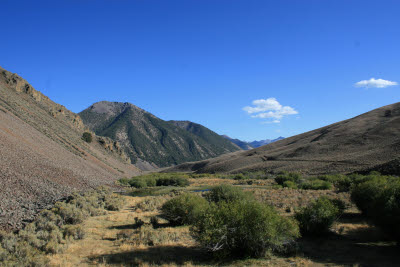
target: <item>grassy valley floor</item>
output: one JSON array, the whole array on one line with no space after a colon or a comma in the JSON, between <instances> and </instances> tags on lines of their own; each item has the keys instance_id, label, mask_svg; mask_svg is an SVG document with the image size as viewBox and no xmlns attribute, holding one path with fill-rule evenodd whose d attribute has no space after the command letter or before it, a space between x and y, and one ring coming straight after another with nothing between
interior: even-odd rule
<instances>
[{"instance_id":1,"label":"grassy valley floor","mask_svg":"<svg viewBox=\"0 0 400 267\"><path fill-rule=\"evenodd\" d=\"M394 242L387 242L380 231L366 222L359 212L354 206L350 206L334 226L330 235L322 237L306 238L299 239L297 252L289 256L272 255L263 259L242 259L223 262L214 260L207 252L198 247L195 241L189 234L189 226L170 227L167 222L160 218L154 219L163 203L174 196L176 190L181 191L197 191L208 186L222 183L237 184L237 180L229 179L206 178L202 179L190 179L191 183L189 187L181 188L165 187L158 189L161 194L153 192L153 196L133 196L129 193L122 195L126 202L124 208L119 211L110 211L105 215L88 218L82 225L87 233L85 239L72 241L62 253L49 255L51 266L213 266L217 265L232 266L398 266L397 254L399 249ZM332 190L309 190L273 188L264 180L260 180L257 186L257 181L251 185L239 185L245 189L253 192L258 200L272 204L284 215L290 216L296 208L303 206L321 195L335 196L345 200L349 203L349 195L344 193L339 194Z\"/></svg>"}]
</instances>

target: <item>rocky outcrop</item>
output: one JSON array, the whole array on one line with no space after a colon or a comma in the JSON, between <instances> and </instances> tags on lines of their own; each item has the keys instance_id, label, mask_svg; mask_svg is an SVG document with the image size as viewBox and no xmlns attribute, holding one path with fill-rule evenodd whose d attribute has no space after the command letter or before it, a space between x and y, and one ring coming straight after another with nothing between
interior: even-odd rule
<instances>
[{"instance_id":1,"label":"rocky outcrop","mask_svg":"<svg viewBox=\"0 0 400 267\"><path fill-rule=\"evenodd\" d=\"M14 90L18 93L25 94L29 96L49 112L49 114L55 118L60 117L70 123L76 128L82 131L85 127L79 115L72 112L67 109L63 106L52 101L46 96L32 87L27 81L18 75L10 72L0 67L0 80L9 88Z\"/></svg>"},{"instance_id":2,"label":"rocky outcrop","mask_svg":"<svg viewBox=\"0 0 400 267\"><path fill-rule=\"evenodd\" d=\"M118 141L115 141L110 138L102 136L96 136L96 139L99 144L107 151L113 154L115 154L119 156L120 158L129 163L131 163L131 161L129 157L125 154L124 149L123 149Z\"/></svg>"}]
</instances>

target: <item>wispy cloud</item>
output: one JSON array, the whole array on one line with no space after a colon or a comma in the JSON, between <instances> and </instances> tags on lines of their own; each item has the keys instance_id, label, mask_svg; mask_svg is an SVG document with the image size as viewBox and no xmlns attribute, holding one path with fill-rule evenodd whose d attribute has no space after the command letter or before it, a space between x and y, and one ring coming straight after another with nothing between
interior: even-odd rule
<instances>
[{"instance_id":1,"label":"wispy cloud","mask_svg":"<svg viewBox=\"0 0 400 267\"><path fill-rule=\"evenodd\" d=\"M283 106L278 102L276 98L269 98L265 99L260 99L252 101L252 106L247 106L242 109L252 116L250 117L256 118L269 119L263 123L279 123L284 116L294 115L299 113L293 108L289 106Z\"/></svg>"},{"instance_id":2,"label":"wispy cloud","mask_svg":"<svg viewBox=\"0 0 400 267\"><path fill-rule=\"evenodd\" d=\"M363 80L356 83L355 82L355 87L376 88L385 88L385 87L398 85L398 83L393 81L372 78L368 80Z\"/></svg>"}]
</instances>

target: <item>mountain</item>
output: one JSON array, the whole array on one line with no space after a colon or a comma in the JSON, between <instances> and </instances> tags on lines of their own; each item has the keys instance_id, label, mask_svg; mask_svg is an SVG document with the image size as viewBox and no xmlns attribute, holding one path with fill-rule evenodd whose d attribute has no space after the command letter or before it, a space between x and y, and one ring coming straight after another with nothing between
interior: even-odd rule
<instances>
[{"instance_id":1,"label":"mountain","mask_svg":"<svg viewBox=\"0 0 400 267\"><path fill-rule=\"evenodd\" d=\"M233 143L240 147L241 149L245 150L249 150L255 148L278 141L284 139L284 137L279 137L275 139L269 139L257 141L248 142L239 140L240 139L234 139L226 135L223 135L221 136L229 140Z\"/></svg>"},{"instance_id":2,"label":"mountain","mask_svg":"<svg viewBox=\"0 0 400 267\"><path fill-rule=\"evenodd\" d=\"M213 159L192 163L186 163L169 169L168 171L226 172L234 172L252 170L264 170L276 172L282 170L299 172L312 175L331 173L349 173L357 171L383 170L387 173L399 173L400 141L400 103L394 103L371 111L350 119L336 123L311 131L288 138L248 151L231 153Z\"/></svg>"},{"instance_id":3,"label":"mountain","mask_svg":"<svg viewBox=\"0 0 400 267\"><path fill-rule=\"evenodd\" d=\"M249 142L250 146L254 148L257 148L274 142L284 139L284 137L280 137L282 136L279 137L275 139L268 139L264 140L256 141Z\"/></svg>"},{"instance_id":4,"label":"mountain","mask_svg":"<svg viewBox=\"0 0 400 267\"><path fill-rule=\"evenodd\" d=\"M255 148L251 146L248 142L242 141L238 139L234 139L226 135L223 135L221 136L227 139L238 146L243 150L247 150Z\"/></svg>"},{"instance_id":5,"label":"mountain","mask_svg":"<svg viewBox=\"0 0 400 267\"><path fill-rule=\"evenodd\" d=\"M21 226L22 221L30 220L41 209L61 198L69 195L74 191L87 189L99 185L112 183L120 177L138 174L139 170L132 165L121 149L119 144L109 138L94 136L91 144L82 141L82 135L86 130L80 117L63 106L54 102L31 86L26 80L0 67L0 179L1 183L0 198L0 228L16 229Z\"/></svg>"},{"instance_id":6,"label":"mountain","mask_svg":"<svg viewBox=\"0 0 400 267\"><path fill-rule=\"evenodd\" d=\"M220 135L207 128L202 125L193 122L187 121L172 121L174 120L170 121L169 122L197 136L216 148L220 147L227 151L236 151L240 149L238 146L228 140L227 140Z\"/></svg>"},{"instance_id":7,"label":"mountain","mask_svg":"<svg viewBox=\"0 0 400 267\"><path fill-rule=\"evenodd\" d=\"M221 138L217 138L215 133L200 125L187 122L165 121L134 105L129 103L111 102L103 101L94 104L80 113L79 114L85 125L95 132L98 135L109 137L120 142L133 163L140 167L149 169L157 167L163 167L190 161L194 161L213 157L241 149Z\"/></svg>"}]
</instances>

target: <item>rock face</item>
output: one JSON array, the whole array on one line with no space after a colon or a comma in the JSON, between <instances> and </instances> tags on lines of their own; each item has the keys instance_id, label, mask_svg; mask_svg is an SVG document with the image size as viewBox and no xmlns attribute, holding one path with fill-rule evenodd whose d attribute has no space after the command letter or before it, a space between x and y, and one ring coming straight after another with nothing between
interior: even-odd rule
<instances>
[{"instance_id":1,"label":"rock face","mask_svg":"<svg viewBox=\"0 0 400 267\"><path fill-rule=\"evenodd\" d=\"M225 172L235 172L253 170L279 171L283 170L299 172L312 175L331 173L348 173L356 171L376 170L394 174L399 173L400 141L400 102L382 107L350 119L295 136L278 141L249 151L232 153L213 159L197 162L183 164L170 169L170 171Z\"/></svg>"},{"instance_id":2,"label":"rock face","mask_svg":"<svg viewBox=\"0 0 400 267\"><path fill-rule=\"evenodd\" d=\"M35 89L26 81L17 75L0 68L0 180L1 184L0 193L0 228L15 229L21 226L23 222L31 220L38 210L42 209L77 190L83 190L104 184L110 184L120 177L138 174L139 170L129 163L119 144L109 139L95 136L95 141L89 144L82 140L82 134L86 130L79 115L52 101L47 97Z\"/></svg>"},{"instance_id":3,"label":"rock face","mask_svg":"<svg viewBox=\"0 0 400 267\"><path fill-rule=\"evenodd\" d=\"M126 153L134 164L139 167L146 170L178 164L183 162L192 161L214 157L226 153L241 149L203 126L189 122L164 121L136 106L129 103L111 102L103 101L94 104L83 111L79 113L85 125L98 135L108 137L118 141L124 149ZM188 127L183 126L184 123Z\"/></svg>"}]
</instances>

